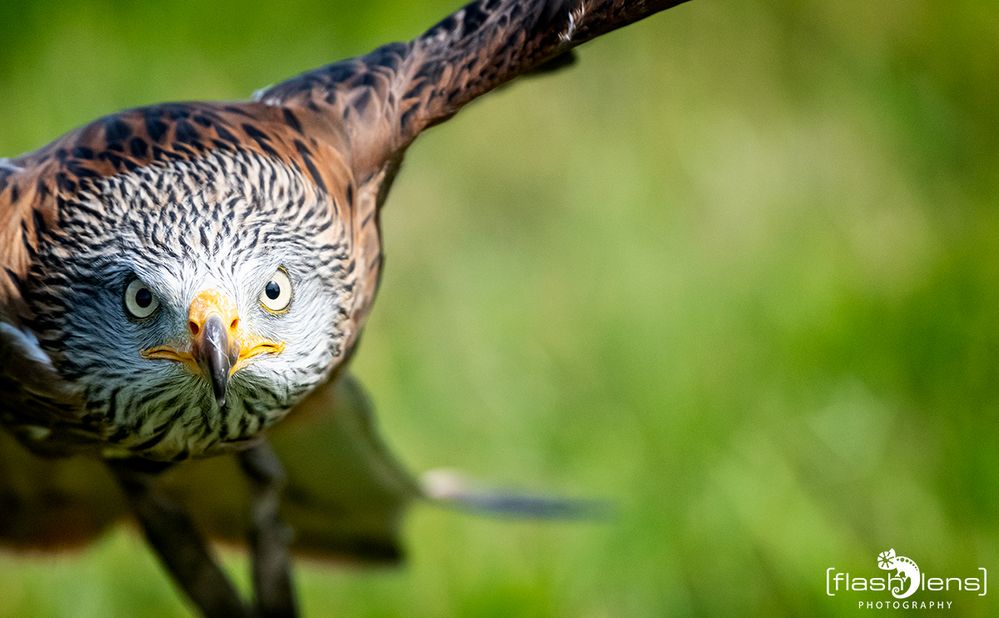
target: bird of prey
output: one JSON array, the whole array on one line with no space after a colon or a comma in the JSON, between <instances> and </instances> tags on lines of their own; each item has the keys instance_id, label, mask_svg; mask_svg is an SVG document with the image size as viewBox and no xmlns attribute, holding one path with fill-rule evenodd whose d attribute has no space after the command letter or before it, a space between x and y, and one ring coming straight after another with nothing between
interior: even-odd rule
<instances>
[{"instance_id":1,"label":"bird of prey","mask_svg":"<svg viewBox=\"0 0 999 618\"><path fill-rule=\"evenodd\" d=\"M208 615L240 615L250 611L212 558L182 490L170 491L173 468L202 465L201 459L220 455L247 479L249 542L253 563L256 613L293 614L285 518L311 534L317 512L299 516L280 506L311 486L286 473L267 438L320 410L338 408L349 360L376 295L382 264L379 211L408 146L422 131L455 115L465 104L522 74L563 63L576 45L682 2L677 0L483 0L471 3L409 42L387 44L364 56L324 66L265 89L246 102L162 104L115 113L79 128L36 151L0 162L0 424L15 440L1 442L8 471L32 469L16 448L40 457L35 471L40 483L57 483L66 457L84 458L109 470L163 564L199 610ZM32 521L66 532L63 523L76 517L77 529L96 527L117 516L115 502L90 494L92 513L35 514L7 537L30 539ZM385 456L373 455L368 466L384 485L411 483ZM343 416L356 422L346 431L367 454L379 452L361 413ZM19 503L7 490L8 529ZM360 409L355 392L348 388L346 409ZM222 531L227 523L215 522L208 531ZM282 455L295 447L282 441ZM210 497L224 501L225 489Z\"/></svg>"}]
</instances>

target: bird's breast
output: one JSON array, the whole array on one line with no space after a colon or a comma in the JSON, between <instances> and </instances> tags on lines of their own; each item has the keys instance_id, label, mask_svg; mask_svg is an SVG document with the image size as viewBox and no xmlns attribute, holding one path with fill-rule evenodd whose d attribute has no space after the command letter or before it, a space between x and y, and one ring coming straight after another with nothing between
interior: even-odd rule
<instances>
[{"instance_id":1,"label":"bird's breast","mask_svg":"<svg viewBox=\"0 0 999 618\"><path fill-rule=\"evenodd\" d=\"M289 401L276 402L250 396L232 395L221 408L211 396L200 396L191 401L182 399L171 405L144 409L141 414L142 422L138 424L126 424L109 435L101 453L103 457L135 456L158 461L176 461L208 456L249 447L259 441L263 431L283 418L289 410L293 402Z\"/></svg>"}]
</instances>

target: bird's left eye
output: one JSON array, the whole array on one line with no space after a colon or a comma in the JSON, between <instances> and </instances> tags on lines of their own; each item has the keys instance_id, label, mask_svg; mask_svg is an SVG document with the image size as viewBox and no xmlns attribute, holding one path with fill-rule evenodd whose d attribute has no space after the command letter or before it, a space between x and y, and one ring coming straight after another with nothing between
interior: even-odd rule
<instances>
[{"instance_id":1,"label":"bird's left eye","mask_svg":"<svg viewBox=\"0 0 999 618\"><path fill-rule=\"evenodd\" d=\"M159 305L159 301L147 285L140 280L135 279L130 282L126 288L124 298L126 310L132 317L142 319L150 316L156 311Z\"/></svg>"},{"instance_id":2,"label":"bird's left eye","mask_svg":"<svg viewBox=\"0 0 999 618\"><path fill-rule=\"evenodd\" d=\"M287 310L292 298L292 287L290 279L287 273L283 268L279 268L270 278L260 295L259 300L262 306L270 312L275 313L283 312Z\"/></svg>"}]
</instances>

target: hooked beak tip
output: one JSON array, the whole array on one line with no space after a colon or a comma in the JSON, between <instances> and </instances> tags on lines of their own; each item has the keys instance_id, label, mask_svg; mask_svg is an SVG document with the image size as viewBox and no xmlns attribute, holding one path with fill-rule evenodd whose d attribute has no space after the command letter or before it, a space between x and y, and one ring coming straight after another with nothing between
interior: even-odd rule
<instances>
[{"instance_id":1,"label":"hooked beak tip","mask_svg":"<svg viewBox=\"0 0 999 618\"><path fill-rule=\"evenodd\" d=\"M237 355L232 349L232 344L225 326L220 316L212 315L205 321L195 345L199 362L212 385L213 395L220 409L226 404L226 393L231 369Z\"/></svg>"}]
</instances>

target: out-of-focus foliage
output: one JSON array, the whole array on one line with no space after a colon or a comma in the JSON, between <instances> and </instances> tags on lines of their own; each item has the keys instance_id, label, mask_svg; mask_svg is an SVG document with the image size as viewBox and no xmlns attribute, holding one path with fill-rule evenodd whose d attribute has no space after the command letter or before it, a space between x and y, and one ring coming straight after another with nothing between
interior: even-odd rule
<instances>
[{"instance_id":1,"label":"out-of-focus foliage","mask_svg":"<svg viewBox=\"0 0 999 618\"><path fill-rule=\"evenodd\" d=\"M354 368L373 394L386 438L413 469L450 465L510 486L610 498L617 516L602 523L508 522L424 509L405 526L411 556L406 568L364 571L303 565L298 569L304 608L311 615L492 615L639 616L684 613L775 612L845 614L873 595L824 596L827 566L875 577L877 552L892 546L935 575L971 575L977 566L999 568L999 265L998 12L989 2L867 1L696 1L586 46L575 69L507 87L420 139L411 151L384 214L388 273ZM457 6L453 1L140 2L0 4L4 52L0 61L0 153L16 155L106 111L169 99L235 98L312 66L415 35ZM185 609L136 535L121 530L81 556L57 558L0 557L0 615L180 615ZM961 614L988 614L996 599L949 593ZM227 561L245 584L245 561L232 555Z\"/></svg>"}]
</instances>

